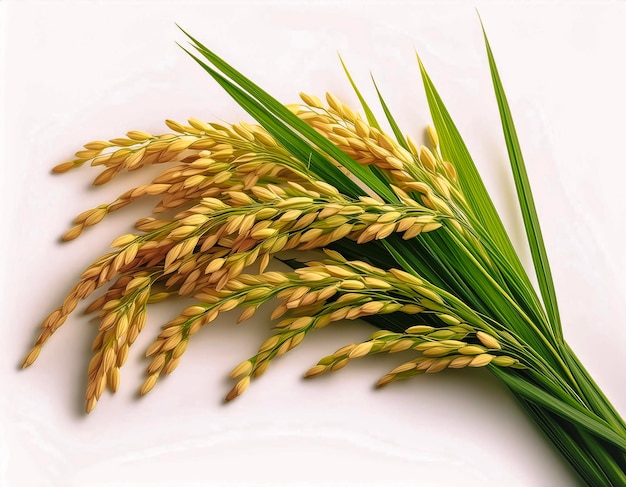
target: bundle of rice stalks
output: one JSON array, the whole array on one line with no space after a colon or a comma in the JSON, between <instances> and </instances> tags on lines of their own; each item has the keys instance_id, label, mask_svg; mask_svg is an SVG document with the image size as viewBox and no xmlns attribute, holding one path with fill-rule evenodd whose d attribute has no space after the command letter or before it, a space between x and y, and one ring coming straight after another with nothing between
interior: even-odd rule
<instances>
[{"instance_id":1,"label":"bundle of rice stalks","mask_svg":"<svg viewBox=\"0 0 626 487\"><path fill-rule=\"evenodd\" d=\"M452 368L487 368L507 386L589 485L626 485L626 425L587 373L563 338L553 283L521 151L493 57L486 42L494 86L540 292L536 292L509 239L461 137L421 62L419 62L434 125L427 128L431 146L419 145L403 134L379 93L379 99L392 132L386 133L346 71L362 104L364 116L329 93L324 100L301 93L302 104L284 106L189 35L194 53L188 52L258 123L223 124L191 119L185 124L168 120L169 133L128 132L125 137L88 143L72 159L53 168L59 174L87 164L102 168L93 184L101 185L124 173L157 164L169 164L160 175L106 203L80 213L63 238L71 241L115 211L147 196L160 196L150 215L135 222L135 233L121 235L112 242L112 250L85 269L63 303L42 322L41 331L23 366L33 364L47 340L58 330L78 304L103 286L107 289L90 303L86 311L97 314L100 323L87 373L86 411L91 412L107 387L115 393L119 385L120 370L145 323L148 305L176 296L190 296L197 301L165 325L145 353L151 358L140 393L147 394L161 377L176 369L193 335L224 312L240 308L239 322L249 319L267 300L273 303L274 330L254 355L238 364L230 375L236 381L226 399L235 399L278 357L298 346L311 331L345 320L364 319L381 328L365 341L344 346L308 369L306 378L345 368L351 360L380 353L413 352L415 356L382 376L377 385ZM267 271L272 258L280 259L292 268L290 272Z\"/></svg>"}]
</instances>

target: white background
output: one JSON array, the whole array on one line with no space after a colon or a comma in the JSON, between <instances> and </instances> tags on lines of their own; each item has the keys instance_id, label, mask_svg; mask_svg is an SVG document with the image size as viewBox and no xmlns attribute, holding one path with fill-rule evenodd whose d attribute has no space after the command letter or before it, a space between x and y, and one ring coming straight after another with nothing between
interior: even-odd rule
<instances>
[{"instance_id":1,"label":"white background","mask_svg":"<svg viewBox=\"0 0 626 487\"><path fill-rule=\"evenodd\" d=\"M303 382L300 375L326 353L370 334L364 323L339 324L314 334L298 349L278 361L239 399L226 406L220 401L231 386L226 376L232 366L252 354L271 328L266 314L236 327L230 314L194 338L178 370L141 401L135 396L147 364L142 353L163 324L185 304L155 306L148 325L123 369L121 389L114 397L106 394L92 415L84 416L82 399L94 324L77 312L53 338L32 368L18 372L18 364L35 336L37 322L59 304L84 267L107 250L109 242L149 209L147 205L122 210L72 243L63 245L57 239L78 212L109 200L150 175L140 172L93 191L87 184L98 172L88 167L59 177L48 171L90 140L120 136L129 129L162 132L164 118L238 121L245 116L175 44L185 40L173 23L177 22L284 102L295 102L299 90L321 95L328 90L357 107L335 55L339 50L365 93L371 97L368 74L371 69L403 129L419 138L429 118L414 55L418 50L458 125L519 248L524 245L478 21L473 4L400 3L392 5L301 2L293 4L133 2L0 2L2 130L2 311L0 343L0 486L410 486L414 485L549 486L576 485L576 477L508 393L486 371L455 371L396 384L380 392L370 387L378 377L398 363L398 357L377 357L360 361L333 376ZM626 234L623 143L626 130L626 73L623 67L626 14L624 4L512 5L478 4L505 84L529 170L559 296L566 337L618 410L626 414L623 369L626 346L626 253L622 250Z\"/></svg>"}]
</instances>

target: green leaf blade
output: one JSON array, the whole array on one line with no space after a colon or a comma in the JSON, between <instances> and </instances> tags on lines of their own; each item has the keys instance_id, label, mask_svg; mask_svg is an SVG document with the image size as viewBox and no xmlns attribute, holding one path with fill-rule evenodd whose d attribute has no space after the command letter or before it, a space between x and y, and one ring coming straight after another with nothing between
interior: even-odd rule
<instances>
[{"instance_id":1,"label":"green leaf blade","mask_svg":"<svg viewBox=\"0 0 626 487\"><path fill-rule=\"evenodd\" d=\"M372 77L372 81L374 85L380 103L388 122L400 146L409 152L409 147L405 138L395 119L392 115L387 104L381 94L373 76Z\"/></svg>"},{"instance_id":2,"label":"green leaf blade","mask_svg":"<svg viewBox=\"0 0 626 487\"><path fill-rule=\"evenodd\" d=\"M380 124L378 122L373 112L365 99L362 95L356 84L353 79L342 58L339 56L341 64L346 75L362 107L369 125L378 129L381 130Z\"/></svg>"},{"instance_id":3,"label":"green leaf blade","mask_svg":"<svg viewBox=\"0 0 626 487\"><path fill-rule=\"evenodd\" d=\"M217 69L209 71L206 64L200 63L203 67L216 80L214 73L218 71L223 73L219 76L237 88L239 92L247 98L253 99L256 104L266 116L280 122L282 126L299 135L302 147L312 144L336 161L345 167L358 179L382 198L390 202L398 202L397 197L386 182L382 180L368 167L360 165L332 143L295 115L282 104L190 35L180 28L192 42L195 49ZM332 164L327 160L325 164ZM311 161L315 163L320 161Z\"/></svg>"},{"instance_id":4,"label":"green leaf blade","mask_svg":"<svg viewBox=\"0 0 626 487\"><path fill-rule=\"evenodd\" d=\"M431 114L440 142L443 158L453 162L459 174L459 180L464 193L472 196L468 200L469 207L475 217L483 226L491 230L492 237L500 250L510 259L519 260L514 250L502 223L490 198L469 152L440 96L421 61L418 56L419 66ZM524 272L519 263L519 273Z\"/></svg>"},{"instance_id":5,"label":"green leaf blade","mask_svg":"<svg viewBox=\"0 0 626 487\"><path fill-rule=\"evenodd\" d=\"M483 26L483 33L494 89L496 96L503 130L525 229L540 290L549 320L553 327L556 337L562 340L562 330L556 294L546 249L526 168L514 123L491 48Z\"/></svg>"},{"instance_id":6,"label":"green leaf blade","mask_svg":"<svg viewBox=\"0 0 626 487\"><path fill-rule=\"evenodd\" d=\"M507 273L505 289L513 285L521 291L520 297L528 308L537 319L537 323L549 336L553 336L553 329L547 321L543 307L512 244L467 148L459 132L419 57L418 61L431 114L439 139L443 158L454 163L459 175L459 180L463 193L467 195L467 210L480 239L487 243L492 250L490 256L497 259L506 267Z\"/></svg>"}]
</instances>

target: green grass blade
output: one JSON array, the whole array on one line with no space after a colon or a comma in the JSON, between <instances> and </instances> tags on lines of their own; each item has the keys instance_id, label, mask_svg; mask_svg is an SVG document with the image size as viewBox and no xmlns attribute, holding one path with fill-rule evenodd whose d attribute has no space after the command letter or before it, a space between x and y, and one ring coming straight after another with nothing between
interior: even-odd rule
<instances>
[{"instance_id":1,"label":"green grass blade","mask_svg":"<svg viewBox=\"0 0 626 487\"><path fill-rule=\"evenodd\" d=\"M374 114L359 90L342 58L339 56L340 61L344 71L362 107L369 125L378 129L381 130L380 124L378 122Z\"/></svg>"},{"instance_id":2,"label":"green grass blade","mask_svg":"<svg viewBox=\"0 0 626 487\"><path fill-rule=\"evenodd\" d=\"M421 61L418 56L418 61L431 114L440 142L442 154L444 158L454 163L459 175L459 180L464 193L472 196L468 198L469 208L473 215L483 227L488 229L495 244L505 257L514 267L516 272L520 277L526 275L501 221L484 185L476 167L460 134Z\"/></svg>"},{"instance_id":3,"label":"green grass blade","mask_svg":"<svg viewBox=\"0 0 626 487\"><path fill-rule=\"evenodd\" d=\"M532 315L537 317L537 323L551 338L554 331L546 316L542 305L514 249L468 150L432 81L418 56L418 61L433 122L438 134L443 157L454 163L459 175L459 180L463 192L467 195L469 216L474 222L474 226L481 241L489 242L490 258L499 260L504 267L499 266L501 271L506 271L506 282L501 283L503 288L517 288L520 292L519 296L527 309L532 310Z\"/></svg>"},{"instance_id":4,"label":"green grass blade","mask_svg":"<svg viewBox=\"0 0 626 487\"><path fill-rule=\"evenodd\" d=\"M209 67L194 55L186 51L193 58L211 75L238 104L254 117L294 156L304 163L315 163L315 173L323 179L333 180L340 190L352 196L362 194L362 190L351 180L342 173L336 166L325 160L323 156L309 145L302 145L302 141L296 136L283 124L271 117L252 99L238 88Z\"/></svg>"},{"instance_id":5,"label":"green grass blade","mask_svg":"<svg viewBox=\"0 0 626 487\"><path fill-rule=\"evenodd\" d=\"M362 107L369 125L382 131L381 127L369 105L359 90L341 56L339 56L343 69ZM381 169L373 165L369 168L375 176L384 181L389 182L388 178Z\"/></svg>"},{"instance_id":6,"label":"green grass blade","mask_svg":"<svg viewBox=\"0 0 626 487\"><path fill-rule=\"evenodd\" d=\"M557 416L520 397L518 397L520 403L527 411L568 461L575 470L585 481L588 485L595 486L601 486L608 485L609 481L591 453L587 449L582 447L582 441L576 431L569 431L560 423L561 419ZM572 438L572 432L575 437L577 438ZM570 426L569 430L573 430Z\"/></svg>"},{"instance_id":7,"label":"green grass blade","mask_svg":"<svg viewBox=\"0 0 626 487\"><path fill-rule=\"evenodd\" d=\"M391 202L398 202L397 198L387 183L374 174L370 168L359 164L291 112L282 104L187 33L181 29L193 43L198 52L216 68L215 70L195 58L208 73L217 81L216 75L217 71L222 72L220 84L224 87L229 86L229 94L236 92L240 95L239 104L241 99L254 103L258 109L258 113L264 112L264 119L272 118L281 123L284 128L289 128L293 134L299 134L301 147L312 144L333 159L345 167L358 179L384 199ZM312 160L311 163L315 170L320 160ZM325 164L331 164L328 160Z\"/></svg>"},{"instance_id":8,"label":"green grass blade","mask_svg":"<svg viewBox=\"0 0 626 487\"><path fill-rule=\"evenodd\" d=\"M388 122L398 142L405 150L410 151L405 137L391 113L379 90L377 85L373 76L372 75L372 80L382 108L384 112Z\"/></svg>"},{"instance_id":9,"label":"green grass blade","mask_svg":"<svg viewBox=\"0 0 626 487\"><path fill-rule=\"evenodd\" d=\"M585 396L589 401L594 411L606 419L612 425L615 430L619 431L622 435L626 436L626 426L622 418L583 366L569 344L565 343L562 349L563 356L581 388Z\"/></svg>"},{"instance_id":10,"label":"green grass blade","mask_svg":"<svg viewBox=\"0 0 626 487\"><path fill-rule=\"evenodd\" d=\"M562 339L562 332L557 300L553 280L532 192L526 168L508 103L488 39L483 26L483 32L494 89L497 100L503 130L525 229L540 290L549 320L554 328L556 336Z\"/></svg>"},{"instance_id":11,"label":"green grass blade","mask_svg":"<svg viewBox=\"0 0 626 487\"><path fill-rule=\"evenodd\" d=\"M604 440L614 445L623 450L626 450L626 439L615 431L603 420L594 415L584 408L579 409L554 398L551 394L538 387L521 377L495 367L491 367L491 370L501 379L505 382L507 386L524 398L549 410L566 420L588 431L595 436Z\"/></svg>"}]
</instances>

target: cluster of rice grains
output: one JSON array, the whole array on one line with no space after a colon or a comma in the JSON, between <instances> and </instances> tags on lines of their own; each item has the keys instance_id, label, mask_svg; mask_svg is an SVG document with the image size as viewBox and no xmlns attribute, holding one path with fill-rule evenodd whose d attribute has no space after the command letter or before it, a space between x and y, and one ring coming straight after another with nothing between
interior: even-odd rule
<instances>
[{"instance_id":1,"label":"cluster of rice grains","mask_svg":"<svg viewBox=\"0 0 626 487\"><path fill-rule=\"evenodd\" d=\"M465 239L472 238L464 218L465 204L453 165L441 159L435 130L428 128L432 149L417 147L409 137L406 150L329 94L326 107L317 97L302 95L303 105L289 106L290 110L361 165L374 165L386 178L400 203L385 203L376 195L351 199L323 180L259 126L243 123L229 126L190 119L188 125L167 121L173 133L156 136L133 130L123 138L88 143L73 159L54 168L59 173L87 164L105 167L93 184L104 184L122 172L165 162L171 165L151 182L126 191L112 202L81 213L62 239L71 241L108 214L147 195L160 196L151 216L136 221L136 234L121 235L112 242L113 251L96 260L82 275L63 303L42 322L40 335L22 365L31 366L45 343L83 299L105 284L109 289L89 305L86 312L99 314L100 323L88 372L86 411L91 411L107 387L113 392L119 387L120 369L146 321L147 305L177 295L193 296L198 302L167 323L146 353L152 359L140 394L150 392L160 376L175 370L192 336L221 313L237 308L243 309L238 321L248 320L265 301L278 300L271 319L279 319L273 334L261 345L256 355L236 366L230 376L237 381L227 400L242 394L252 379L265 371L272 359L297 346L310 331L341 320L395 313L417 318L403 332L380 330L361 344L351 344L323 359L306 373L307 378L344 367L351 359L377 353L416 350L417 357L387 373L377 384L381 386L402 378L454 368L487 366L523 367L514 338L488 324L422 278L397 269L382 270L362 261L350 261L327 247L345 238L361 244L398 234L406 240L443 228ZM287 250L322 249L326 252L319 262L303 262L292 272L267 272L269 259ZM427 325L416 315L429 317Z\"/></svg>"}]
</instances>

